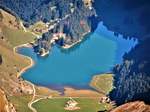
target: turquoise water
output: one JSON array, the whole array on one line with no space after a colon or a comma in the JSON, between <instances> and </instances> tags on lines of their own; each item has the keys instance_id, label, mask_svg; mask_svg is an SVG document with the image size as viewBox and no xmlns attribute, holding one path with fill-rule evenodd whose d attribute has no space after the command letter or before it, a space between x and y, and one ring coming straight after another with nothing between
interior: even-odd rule
<instances>
[{"instance_id":1,"label":"turquoise water","mask_svg":"<svg viewBox=\"0 0 150 112\"><path fill-rule=\"evenodd\" d=\"M24 55L29 56L35 61L35 65L24 73L23 73L22 77L26 80L30 81L35 84L43 86L51 87L55 89L61 88L65 86L68 86L80 88L86 88L90 87L88 85L93 75L106 72L109 72L115 64L119 63L122 61L122 57L124 53L129 51L137 42L136 42L132 40L126 40L120 37L115 37L112 32L108 31L100 22L98 29L92 34L86 36L88 37L81 43L68 50L64 50L58 47L59 46L54 46L51 53L46 57L41 57L36 55L33 51L33 49L23 47L19 48L18 52Z\"/></svg>"}]
</instances>

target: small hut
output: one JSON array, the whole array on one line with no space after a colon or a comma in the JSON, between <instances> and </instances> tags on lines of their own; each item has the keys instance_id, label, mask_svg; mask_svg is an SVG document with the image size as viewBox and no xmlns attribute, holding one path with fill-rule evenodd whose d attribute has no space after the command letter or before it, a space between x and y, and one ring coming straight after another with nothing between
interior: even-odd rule
<instances>
[{"instance_id":1,"label":"small hut","mask_svg":"<svg viewBox=\"0 0 150 112\"><path fill-rule=\"evenodd\" d=\"M106 97L101 97L100 100L99 104L100 103L110 103L111 102L109 97L105 96Z\"/></svg>"},{"instance_id":2,"label":"small hut","mask_svg":"<svg viewBox=\"0 0 150 112\"><path fill-rule=\"evenodd\" d=\"M66 110L77 110L81 108L76 106L78 105L76 104L78 104L75 100L74 101L71 97L68 102L67 100L65 107L63 108Z\"/></svg>"}]
</instances>

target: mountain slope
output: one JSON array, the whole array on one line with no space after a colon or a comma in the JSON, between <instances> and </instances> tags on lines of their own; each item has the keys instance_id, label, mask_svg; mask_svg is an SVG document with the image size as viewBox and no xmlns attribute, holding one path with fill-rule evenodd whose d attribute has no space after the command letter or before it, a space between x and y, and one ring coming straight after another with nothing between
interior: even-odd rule
<instances>
[{"instance_id":1,"label":"mountain slope","mask_svg":"<svg viewBox=\"0 0 150 112\"><path fill-rule=\"evenodd\" d=\"M44 49L48 52L51 47L51 42L54 34L66 34L66 38L62 38L55 42L62 46L66 44L71 45L79 41L82 39L83 34L88 33L88 31L93 31L97 26L99 20L102 20L107 27L112 31L114 31L116 35L123 34L125 38L129 37L130 38L136 38L139 42L137 46L128 53L125 54L123 63L115 67L114 68L114 74L117 74L113 77L115 78L114 83L115 88L109 96L119 105L129 101L138 100L142 100L150 104L149 94L150 96L150 69L149 71L150 59L149 46L150 38L149 34L150 30L150 21L149 23L150 15L150 1L146 0L118 0L120 1L112 0L94 0L93 9L86 7L82 0L38 0L24 0L20 1L8 0L4 0L0 2L1 7L10 9L17 14L20 18L24 20L24 24L27 28L31 24L33 24L41 20L49 25L49 28L51 25L55 26L47 32L42 35L42 38L38 39L37 44L35 47L35 51L39 52ZM95 10L98 16L97 18Z\"/></svg>"},{"instance_id":2,"label":"mountain slope","mask_svg":"<svg viewBox=\"0 0 150 112\"><path fill-rule=\"evenodd\" d=\"M150 1L146 0L122 0L118 1L114 0L95 0L94 5L95 8L98 15L104 23L110 30L115 32L116 35L120 34L124 34L124 38L130 37L128 38L134 38L138 39L139 42L136 47L131 50L130 52L125 54L123 63L114 67L114 79L115 77L114 84L115 88L110 94L111 99L117 101L115 102L119 105L129 101L140 100L144 101L150 104L150 68L149 70L150 62L150 47L149 49L150 38L149 34L150 30L150 24L149 20L150 16Z\"/></svg>"},{"instance_id":3,"label":"mountain slope","mask_svg":"<svg viewBox=\"0 0 150 112\"><path fill-rule=\"evenodd\" d=\"M17 78L17 75L22 69L30 64L30 60L26 59L28 58L23 57L18 54L14 53L14 49L13 48L14 46L22 44L27 42L29 41L28 38L26 42L26 38L28 37L22 37L24 33L26 36L26 32L24 32L21 26L19 21L12 15L8 13L3 10L0 9L0 19L1 17L0 26L0 32L1 30L0 37L0 52L1 58L0 73L0 86L4 91L7 95L12 95L16 93L19 94L22 92L23 92L22 89L21 85L23 84L27 85L21 79ZM32 35L29 36L30 40L33 40ZM7 32L4 30L9 29L9 31ZM17 33L19 30L20 34L18 35ZM16 40L18 41L13 41Z\"/></svg>"}]
</instances>

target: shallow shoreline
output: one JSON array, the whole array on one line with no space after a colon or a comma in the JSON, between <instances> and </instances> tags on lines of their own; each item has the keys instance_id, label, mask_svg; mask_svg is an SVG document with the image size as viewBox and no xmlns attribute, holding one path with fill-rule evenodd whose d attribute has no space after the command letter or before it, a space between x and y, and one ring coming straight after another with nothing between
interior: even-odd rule
<instances>
[{"instance_id":1,"label":"shallow shoreline","mask_svg":"<svg viewBox=\"0 0 150 112\"><path fill-rule=\"evenodd\" d=\"M40 55L42 57L44 57L48 55L49 53L49 51L46 52Z\"/></svg>"},{"instance_id":2,"label":"shallow shoreline","mask_svg":"<svg viewBox=\"0 0 150 112\"><path fill-rule=\"evenodd\" d=\"M76 42L70 45L67 44L61 47L64 49L69 49L75 45L81 42L83 40L81 39Z\"/></svg>"},{"instance_id":3,"label":"shallow shoreline","mask_svg":"<svg viewBox=\"0 0 150 112\"><path fill-rule=\"evenodd\" d=\"M59 96L62 97L64 96L69 97L80 97L87 96L91 96L91 97L96 95L96 97L100 97L102 94L99 92L95 90L89 89L76 89L72 87L64 87L64 94ZM21 76L25 71L34 66L35 63L33 59L32 58L18 53L17 50L18 48L23 47L29 47L29 48L33 46L29 43L25 44L19 45L13 48L14 52L14 53L18 54L30 60L30 65L27 66L20 71L17 75L18 78L21 77ZM82 42L82 39L83 41L85 35L89 33L90 31L83 34L83 38L69 46L65 47L62 48L67 49L68 49L81 42ZM28 82L38 87L42 87L40 86L38 86L32 83L32 82ZM46 89L51 90L51 88L45 87ZM57 90L56 90L56 91L60 92ZM47 52L46 55L48 54ZM54 90L53 88L52 90Z\"/></svg>"},{"instance_id":4,"label":"shallow shoreline","mask_svg":"<svg viewBox=\"0 0 150 112\"><path fill-rule=\"evenodd\" d=\"M64 94L59 96L60 97L64 97L62 96L69 97L99 97L103 96L102 94L94 90L88 89L76 89L72 87L65 86L64 89ZM17 50L17 48L22 47L32 47L28 45L31 45L29 44L24 44L22 45L16 46L14 49L15 53L16 53L24 57L29 59L30 61L30 65L29 65L21 70L17 75L18 78L21 77L22 73L23 73L28 69L34 66L35 63L34 63L33 59L27 56L25 56L16 52ZM31 82L25 80L27 83L31 85L32 84L36 86L37 87L42 87L44 86L38 86L34 84ZM48 90L51 90L58 91L47 87L44 87L45 88Z\"/></svg>"},{"instance_id":5,"label":"shallow shoreline","mask_svg":"<svg viewBox=\"0 0 150 112\"><path fill-rule=\"evenodd\" d=\"M104 95L96 91L88 89L75 89L71 87L64 87L64 95L62 96L71 97L100 97L104 96Z\"/></svg>"},{"instance_id":6,"label":"shallow shoreline","mask_svg":"<svg viewBox=\"0 0 150 112\"><path fill-rule=\"evenodd\" d=\"M20 77L25 71L34 66L35 63L34 62L32 59L33 58L27 57L25 58L28 58L30 61L30 65L29 65L21 70L17 75L17 77Z\"/></svg>"},{"instance_id":7,"label":"shallow shoreline","mask_svg":"<svg viewBox=\"0 0 150 112\"><path fill-rule=\"evenodd\" d=\"M29 65L25 67L19 72L17 74L17 78L21 77L21 76L25 71L34 66L35 63L32 58L21 54L17 53L17 49L21 47L29 47L30 49L31 45L28 43L26 44L24 44L16 46L13 48L14 53L15 53L26 58L30 60L30 65Z\"/></svg>"},{"instance_id":8,"label":"shallow shoreline","mask_svg":"<svg viewBox=\"0 0 150 112\"><path fill-rule=\"evenodd\" d=\"M91 32L90 29L89 31L82 34L82 38L79 40L70 45L67 45L67 44L61 47L64 49L69 49L75 45L81 42L82 42L82 41L85 37L84 36Z\"/></svg>"}]
</instances>

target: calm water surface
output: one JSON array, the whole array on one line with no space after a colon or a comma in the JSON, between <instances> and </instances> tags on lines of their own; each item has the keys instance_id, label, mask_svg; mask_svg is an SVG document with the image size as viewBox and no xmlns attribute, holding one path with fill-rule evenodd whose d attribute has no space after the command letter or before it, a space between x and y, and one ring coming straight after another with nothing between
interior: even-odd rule
<instances>
[{"instance_id":1,"label":"calm water surface","mask_svg":"<svg viewBox=\"0 0 150 112\"><path fill-rule=\"evenodd\" d=\"M106 72L109 72L115 64L119 63L122 61L122 57L124 53L129 51L131 48L135 46L137 42L132 40L126 40L121 37L121 34L119 37L115 37L112 32L108 31L100 22L99 26L96 31L92 34L88 35L88 37L80 44L79 44L68 50L63 50L58 47L59 46L54 46L51 53L46 57L42 57L38 56L34 53L32 49L28 48L19 48L18 52L24 55L31 57L35 61L35 65L24 73L23 73L22 77L26 80L30 81L35 84L48 87L53 87L51 88L57 89L61 88L65 86L68 86L80 88L86 88L90 87L88 85L93 75Z\"/></svg>"}]
</instances>

